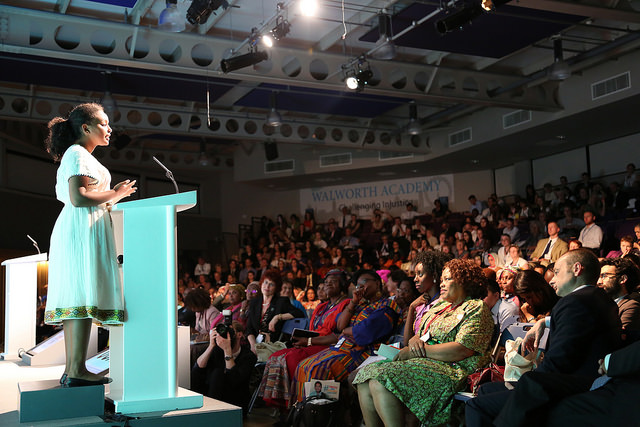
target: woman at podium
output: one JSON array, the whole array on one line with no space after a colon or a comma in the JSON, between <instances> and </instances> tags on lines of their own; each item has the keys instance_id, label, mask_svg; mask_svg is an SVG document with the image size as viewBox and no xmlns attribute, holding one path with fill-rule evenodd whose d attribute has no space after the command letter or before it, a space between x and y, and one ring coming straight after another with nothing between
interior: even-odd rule
<instances>
[{"instance_id":1,"label":"woman at podium","mask_svg":"<svg viewBox=\"0 0 640 427\"><path fill-rule=\"evenodd\" d=\"M121 324L124 320L124 305L116 255L115 242L109 209L111 205L136 192L135 181L126 180L110 188L111 177L108 170L91 154L97 146L108 146L112 130L108 118L101 105L93 103L79 104L72 109L67 118L57 117L48 122L49 133L45 141L46 149L56 162L60 162L56 177L56 196L64 205L52 232L49 255L49 279L45 319L46 324L63 325L65 336L66 368L60 381L63 386L82 386L108 383L110 379L93 374L86 369L85 364L92 321L108 324Z\"/></svg>"}]
</instances>

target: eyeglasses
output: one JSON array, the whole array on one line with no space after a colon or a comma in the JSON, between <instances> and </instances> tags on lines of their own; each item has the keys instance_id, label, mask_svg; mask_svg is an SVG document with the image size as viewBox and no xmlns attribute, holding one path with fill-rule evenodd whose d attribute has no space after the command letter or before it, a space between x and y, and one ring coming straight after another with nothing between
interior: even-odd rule
<instances>
[{"instance_id":1,"label":"eyeglasses","mask_svg":"<svg viewBox=\"0 0 640 427\"><path fill-rule=\"evenodd\" d=\"M366 282L371 281L375 281L375 279L371 278L362 278L358 280L357 283L358 286L361 286L366 284Z\"/></svg>"},{"instance_id":2,"label":"eyeglasses","mask_svg":"<svg viewBox=\"0 0 640 427\"><path fill-rule=\"evenodd\" d=\"M604 279L614 277L615 277L619 274L611 273L601 273L599 276L600 279Z\"/></svg>"}]
</instances>

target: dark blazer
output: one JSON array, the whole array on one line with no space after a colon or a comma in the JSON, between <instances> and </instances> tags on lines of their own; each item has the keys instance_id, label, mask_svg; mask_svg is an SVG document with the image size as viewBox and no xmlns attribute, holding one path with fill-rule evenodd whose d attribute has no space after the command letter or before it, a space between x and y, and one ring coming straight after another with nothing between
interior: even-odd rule
<instances>
[{"instance_id":1,"label":"dark blazer","mask_svg":"<svg viewBox=\"0 0 640 427\"><path fill-rule=\"evenodd\" d=\"M560 299L551 312L550 333L546 352L543 361L535 371L542 372L553 372L586 376L594 379L597 375L598 360L618 349L621 345L621 324L618 315L618 308L611 298L601 289L593 286L589 286L572 293Z\"/></svg>"},{"instance_id":2,"label":"dark blazer","mask_svg":"<svg viewBox=\"0 0 640 427\"><path fill-rule=\"evenodd\" d=\"M622 325L623 330L628 331L640 331L640 303L630 295L627 295L618 303L619 315Z\"/></svg>"},{"instance_id":3,"label":"dark blazer","mask_svg":"<svg viewBox=\"0 0 640 427\"><path fill-rule=\"evenodd\" d=\"M247 318L246 335L251 335L258 336L262 332L269 332L271 343L277 341L280 336L284 321L279 321L273 333L268 331L268 324L276 314L290 313L296 318L302 318L306 316L301 311L293 306L287 297L274 296L263 320L262 317L262 305L263 299L262 295L251 300L247 313Z\"/></svg>"}]
</instances>

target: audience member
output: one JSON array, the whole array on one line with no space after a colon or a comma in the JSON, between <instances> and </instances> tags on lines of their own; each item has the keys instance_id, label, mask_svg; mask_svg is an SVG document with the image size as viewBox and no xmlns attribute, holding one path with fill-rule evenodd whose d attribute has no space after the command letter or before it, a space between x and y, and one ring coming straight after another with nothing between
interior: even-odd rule
<instances>
[{"instance_id":1,"label":"audience member","mask_svg":"<svg viewBox=\"0 0 640 427\"><path fill-rule=\"evenodd\" d=\"M609 297L613 299L618 306L618 311L622 326L623 334L627 334L631 332L636 335L640 333L640 295L635 292L640 280L640 272L636 264L629 259L621 258L615 258L613 259L606 259L601 262L601 268L597 286L603 289Z\"/></svg>"},{"instance_id":2,"label":"audience member","mask_svg":"<svg viewBox=\"0 0 640 427\"><path fill-rule=\"evenodd\" d=\"M549 237L538 241L537 245L530 258L534 261L538 261L544 265L551 263L555 263L562 255L568 251L568 246L566 242L559 238L559 225L555 222L548 222L547 227Z\"/></svg>"},{"instance_id":3,"label":"audience member","mask_svg":"<svg viewBox=\"0 0 640 427\"><path fill-rule=\"evenodd\" d=\"M320 352L302 361L297 367L294 379L297 389L297 400L301 402L304 398L304 383L313 379L342 381L377 349L382 342L386 342L396 329L400 313L399 309L394 301L383 297L381 279L375 271L369 270L360 270L354 278L357 287L353 295L353 299L346 305L337 322L337 329L342 332L336 345Z\"/></svg>"},{"instance_id":4,"label":"audience member","mask_svg":"<svg viewBox=\"0 0 640 427\"><path fill-rule=\"evenodd\" d=\"M550 315L552 310L559 298L553 289L542 275L532 270L525 270L519 272L516 276L514 283L515 294L519 297L521 301L519 321L529 323L531 323Z\"/></svg>"},{"instance_id":5,"label":"audience member","mask_svg":"<svg viewBox=\"0 0 640 427\"><path fill-rule=\"evenodd\" d=\"M198 358L191 371L191 389L208 397L232 404L241 407L246 417L250 395L249 386L249 380L257 359L256 355L252 353L248 345L242 344L244 336L244 327L238 322L234 322L229 328L234 332L227 331L226 336L221 335L214 328L210 332L210 337L208 347Z\"/></svg>"},{"instance_id":6,"label":"audience member","mask_svg":"<svg viewBox=\"0 0 640 427\"><path fill-rule=\"evenodd\" d=\"M501 290L498 284L495 280L488 279L487 286L487 295L484 299L485 303L490 310L494 323L494 331L492 339L492 343L495 343L500 333L501 333L508 327L517 321L519 317L519 310L517 306L511 302L501 299Z\"/></svg>"},{"instance_id":7,"label":"audience member","mask_svg":"<svg viewBox=\"0 0 640 427\"><path fill-rule=\"evenodd\" d=\"M270 270L263 275L263 277L260 282L261 294L254 298L250 301L247 316L247 322L246 335L251 347L251 351L256 353L256 343L263 342L275 342L279 337L284 321L294 318L299 318L304 317L304 313L292 306L289 298L279 296L282 281L280 273L276 270Z\"/></svg>"},{"instance_id":8,"label":"audience member","mask_svg":"<svg viewBox=\"0 0 640 427\"><path fill-rule=\"evenodd\" d=\"M595 287L600 269L598 260L591 251L583 249L566 252L555 264L554 271L555 275L551 283L560 299L553 309L547 326L547 319L539 320L527 334L524 341L527 350L532 351L536 350L544 330L550 327L549 346L541 363L533 372L545 372L582 375L594 380L597 361L620 346L621 338L621 329L616 304L600 289ZM467 427L490 426L503 407L511 392L501 383L488 383L479 388L477 397L467 400L465 414Z\"/></svg>"},{"instance_id":9,"label":"audience member","mask_svg":"<svg viewBox=\"0 0 640 427\"><path fill-rule=\"evenodd\" d=\"M635 398L640 390L640 341L619 350L608 354L590 369L604 375L597 386L591 377L536 371L525 373L518 382L514 392L509 398L494 424L499 427L524 426L539 426L562 427L573 425L585 425L602 426L606 425L627 426L637 425L640 414L640 406L636 404Z\"/></svg>"},{"instance_id":10,"label":"audience member","mask_svg":"<svg viewBox=\"0 0 640 427\"><path fill-rule=\"evenodd\" d=\"M405 207L406 207L406 210L401 214L401 218L404 223L408 224L412 222L415 217L419 215L418 212L416 212L414 207L412 203L408 202Z\"/></svg>"},{"instance_id":11,"label":"audience member","mask_svg":"<svg viewBox=\"0 0 640 427\"><path fill-rule=\"evenodd\" d=\"M292 338L293 347L273 353L267 362L259 389L259 394L269 405L284 409L288 407L290 401L295 400L296 388L291 383L296 368L301 361L325 349L338 341L337 318L350 301L345 295L346 287L346 275L341 270L335 269L329 271L324 279L323 288L326 292L329 299L317 306L311 317L309 329L320 334L319 336L307 338L297 337Z\"/></svg>"},{"instance_id":12,"label":"audience member","mask_svg":"<svg viewBox=\"0 0 640 427\"><path fill-rule=\"evenodd\" d=\"M205 257L198 257L198 262L195 267L194 272L194 276L207 275L211 274L211 267L210 263L206 262L204 258Z\"/></svg>"},{"instance_id":13,"label":"audience member","mask_svg":"<svg viewBox=\"0 0 640 427\"><path fill-rule=\"evenodd\" d=\"M603 238L603 231L595 222L596 217L594 211L586 210L583 216L585 227L581 231L578 240L582 243L582 247L590 249L595 252L599 251Z\"/></svg>"},{"instance_id":14,"label":"audience member","mask_svg":"<svg viewBox=\"0 0 640 427\"><path fill-rule=\"evenodd\" d=\"M497 265L501 267L506 265L510 265L512 261L511 257L508 250L511 245L511 237L507 234L502 234L500 241L501 246L497 252L498 257L496 261L497 261Z\"/></svg>"},{"instance_id":15,"label":"audience member","mask_svg":"<svg viewBox=\"0 0 640 427\"><path fill-rule=\"evenodd\" d=\"M409 340L409 345L400 351L392 361L367 365L359 371L353 383L357 389L364 420L367 426L386 425L406 426L404 407L408 408L422 423L431 425L446 424L450 420L453 395L464 386L464 378L478 368L485 365L489 358L489 346L493 329L493 323L489 309L481 300L486 294L486 278L480 268L466 260L451 260L445 266L442 277L440 302L433 306L423 319L419 333Z\"/></svg>"},{"instance_id":16,"label":"audience member","mask_svg":"<svg viewBox=\"0 0 640 427\"><path fill-rule=\"evenodd\" d=\"M403 342L406 347L410 338L414 336L419 330L423 317L439 299L440 291L440 280L444 266L452 257L439 251L418 252L413 266L415 287L421 296L415 299L408 307L405 325Z\"/></svg>"},{"instance_id":17,"label":"audience member","mask_svg":"<svg viewBox=\"0 0 640 427\"><path fill-rule=\"evenodd\" d=\"M514 225L514 219L512 218L507 218L506 222L506 226L502 231L503 236L505 234L509 235L511 242L515 242L518 240L519 236L519 231L518 227Z\"/></svg>"}]
</instances>

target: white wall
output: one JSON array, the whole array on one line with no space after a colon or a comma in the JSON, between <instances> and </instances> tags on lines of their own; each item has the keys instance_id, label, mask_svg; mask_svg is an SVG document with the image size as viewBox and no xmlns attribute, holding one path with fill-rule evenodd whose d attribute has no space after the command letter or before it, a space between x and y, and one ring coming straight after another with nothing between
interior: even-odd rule
<instances>
[{"instance_id":1,"label":"white wall","mask_svg":"<svg viewBox=\"0 0 640 427\"><path fill-rule=\"evenodd\" d=\"M493 170L484 170L471 172L454 174L454 185L455 201L450 204L450 210L462 212L469 210L469 204L468 197L472 194L476 196L478 200L487 200L488 196L494 192L493 183Z\"/></svg>"}]
</instances>

